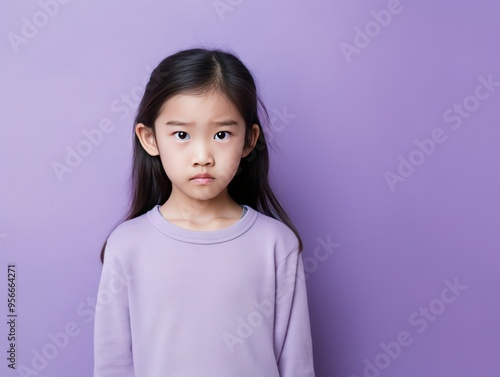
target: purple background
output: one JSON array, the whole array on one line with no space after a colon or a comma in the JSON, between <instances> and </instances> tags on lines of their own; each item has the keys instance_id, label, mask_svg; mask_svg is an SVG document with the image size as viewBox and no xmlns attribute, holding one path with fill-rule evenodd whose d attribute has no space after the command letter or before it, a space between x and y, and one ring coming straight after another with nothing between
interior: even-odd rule
<instances>
[{"instance_id":1,"label":"purple background","mask_svg":"<svg viewBox=\"0 0 500 377\"><path fill-rule=\"evenodd\" d=\"M500 143L500 86L480 89L481 100L474 99L480 76L500 83L500 7L497 1L401 1L397 7L395 2L350 0L330 2L250 1L106 1L71 1L51 10L54 16L44 16L38 1L0 3L2 130L0 141L0 313L7 312L7 263L16 263L18 276L18 364L33 368L33 352L48 353L52 357L45 365L37 364L39 376L91 376L93 363L93 322L89 315L102 270L98 255L105 237L127 209L132 126L137 101L126 104L122 98L141 95L142 83L161 59L178 50L191 47L218 47L233 49L255 74L274 121L271 182L303 237L317 377L343 377L500 376L499 345ZM51 164L65 162L68 147L75 148L107 117L115 126L72 170L58 179ZM9 33L22 34L23 18L43 26L15 49L9 40ZM419 151L414 139L428 139L441 128L445 138L428 156ZM391 189L384 174L398 174L401 157L419 164ZM442 118L446 111L463 102L468 109L458 129ZM79 333L57 349L50 337L73 322ZM398 12L377 29L372 12L389 8ZM359 49L347 58L340 46L355 45L355 36L366 27L373 38L356 37ZM6 314L2 314L0 333L1 354L6 356L7 342ZM456 296L449 291L440 299L446 280L462 285ZM406 346L390 345L405 331L412 343ZM8 369L3 356L0 367L1 376L21 375ZM228 10L220 17L213 6L225 3ZM327 240L336 245L328 255L321 248ZM418 311L430 307L428 320ZM392 346L388 357L380 343ZM275 115L285 111L290 115L284 120Z\"/></svg>"}]
</instances>

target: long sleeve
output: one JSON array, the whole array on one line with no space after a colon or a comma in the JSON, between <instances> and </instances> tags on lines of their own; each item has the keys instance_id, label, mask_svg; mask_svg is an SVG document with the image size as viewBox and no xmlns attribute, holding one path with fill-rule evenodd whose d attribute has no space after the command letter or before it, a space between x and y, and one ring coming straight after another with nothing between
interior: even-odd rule
<instances>
[{"instance_id":1,"label":"long sleeve","mask_svg":"<svg viewBox=\"0 0 500 377\"><path fill-rule=\"evenodd\" d=\"M132 354L127 277L121 261L114 254L113 245L108 238L97 299L94 328L94 377L134 377Z\"/></svg>"},{"instance_id":2,"label":"long sleeve","mask_svg":"<svg viewBox=\"0 0 500 377\"><path fill-rule=\"evenodd\" d=\"M295 248L277 268L276 279L276 310L274 339L280 377L315 377L313 358L313 353L309 313L302 254Z\"/></svg>"}]
</instances>

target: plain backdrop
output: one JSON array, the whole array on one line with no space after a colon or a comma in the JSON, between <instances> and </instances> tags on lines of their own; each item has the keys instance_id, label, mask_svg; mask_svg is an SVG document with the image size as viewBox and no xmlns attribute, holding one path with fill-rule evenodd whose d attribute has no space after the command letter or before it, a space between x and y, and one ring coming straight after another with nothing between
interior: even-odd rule
<instances>
[{"instance_id":1,"label":"plain backdrop","mask_svg":"<svg viewBox=\"0 0 500 377\"><path fill-rule=\"evenodd\" d=\"M225 48L237 54L253 72L271 116L271 184L302 235L316 370L318 377L499 377L500 191L500 50L500 7L497 1L357 1L212 0L166 1L29 1L0 3L1 124L0 143L0 301L0 375L90 377L93 366L93 309L101 271L99 251L107 235L127 209L133 120L144 85L154 67L165 57L187 47ZM7 265L16 265L16 370L8 369Z\"/></svg>"}]
</instances>

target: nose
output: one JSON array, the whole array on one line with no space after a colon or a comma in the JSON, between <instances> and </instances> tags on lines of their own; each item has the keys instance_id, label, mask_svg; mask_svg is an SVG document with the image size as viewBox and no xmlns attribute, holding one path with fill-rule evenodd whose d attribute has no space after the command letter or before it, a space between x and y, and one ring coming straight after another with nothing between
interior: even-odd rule
<instances>
[{"instance_id":1,"label":"nose","mask_svg":"<svg viewBox=\"0 0 500 377\"><path fill-rule=\"evenodd\" d=\"M193 166L199 165L203 166L208 165L213 165L214 161L213 156L207 143L201 140L198 140L198 143L193 143L194 150L193 155Z\"/></svg>"}]
</instances>

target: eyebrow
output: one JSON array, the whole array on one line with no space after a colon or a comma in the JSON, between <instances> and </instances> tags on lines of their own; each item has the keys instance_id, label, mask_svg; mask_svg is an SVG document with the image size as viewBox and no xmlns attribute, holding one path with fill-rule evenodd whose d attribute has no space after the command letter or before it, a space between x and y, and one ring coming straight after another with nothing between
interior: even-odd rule
<instances>
[{"instance_id":1,"label":"eyebrow","mask_svg":"<svg viewBox=\"0 0 500 377\"><path fill-rule=\"evenodd\" d=\"M230 126L239 125L237 124L239 123L232 119L228 119L226 120L215 122L209 122L212 124L219 126ZM171 120L167 122L166 121L166 125L179 126L187 126L195 124L192 122L183 122L175 120Z\"/></svg>"}]
</instances>

